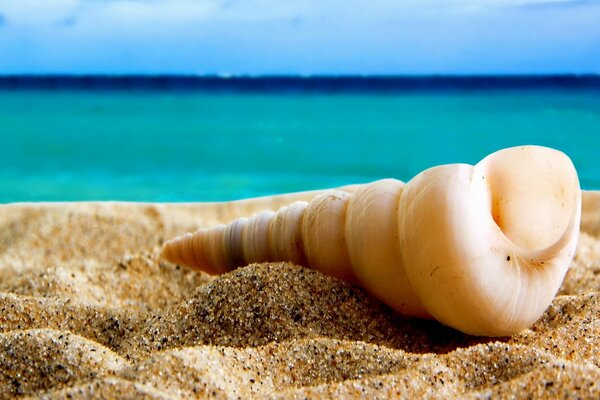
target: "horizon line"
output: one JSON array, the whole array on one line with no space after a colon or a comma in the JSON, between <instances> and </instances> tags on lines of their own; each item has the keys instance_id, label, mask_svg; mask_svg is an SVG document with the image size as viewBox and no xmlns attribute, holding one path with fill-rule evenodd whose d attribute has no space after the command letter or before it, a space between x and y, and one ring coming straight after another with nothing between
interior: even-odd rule
<instances>
[{"instance_id":1,"label":"horizon line","mask_svg":"<svg viewBox=\"0 0 600 400\"><path fill-rule=\"evenodd\" d=\"M0 90L37 90L54 91L63 90L86 91L183 91L243 93L391 93L431 91L532 90L600 90L600 75L582 74L527 75L522 74L500 75L326 75L265 75L261 76L251 75L146 75L123 74L119 75L92 75L41 74L37 75L0 75Z\"/></svg>"},{"instance_id":2,"label":"horizon line","mask_svg":"<svg viewBox=\"0 0 600 400\"><path fill-rule=\"evenodd\" d=\"M64 77L83 78L87 77L112 78L142 77L147 78L173 77L192 78L235 79L239 78L250 79L279 78L297 78L301 79L322 78L356 78L360 79L381 78L495 78L499 77L514 78L539 78L554 77L585 78L600 77L600 72L570 73L572 72L548 73L435 73L410 73L376 74L330 74L326 73L320 74L291 73L257 74L209 73L95 73L4 73L0 72L0 79L25 77L28 78L43 78Z\"/></svg>"}]
</instances>

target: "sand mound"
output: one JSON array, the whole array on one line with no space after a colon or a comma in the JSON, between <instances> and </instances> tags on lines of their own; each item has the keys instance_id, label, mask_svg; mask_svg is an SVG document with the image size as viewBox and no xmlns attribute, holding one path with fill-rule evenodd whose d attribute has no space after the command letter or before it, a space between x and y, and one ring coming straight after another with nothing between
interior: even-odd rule
<instances>
[{"instance_id":1,"label":"sand mound","mask_svg":"<svg viewBox=\"0 0 600 400\"><path fill-rule=\"evenodd\" d=\"M3 372L0 376L0 394L3 398L19 395L29 395L46 389L69 386L78 382L92 380L115 373L123 368L126 364L122 358L108 349L94 342L70 333L47 329L31 329L33 330L15 331L0 335L0 368Z\"/></svg>"},{"instance_id":2,"label":"sand mound","mask_svg":"<svg viewBox=\"0 0 600 400\"><path fill-rule=\"evenodd\" d=\"M326 337L380 344L394 348L402 348L421 353L429 351L446 352L461 344L472 343L483 339L468 337L432 321L414 320L402 318L358 288L306 268L284 263L271 264L254 264L219 277L207 284L200 287L192 294L173 307L152 317L138 333L132 337L123 347L140 353L143 358L149 353L174 347L208 344L237 347L260 346L274 341L278 342L305 337Z\"/></svg>"},{"instance_id":3,"label":"sand mound","mask_svg":"<svg viewBox=\"0 0 600 400\"><path fill-rule=\"evenodd\" d=\"M358 288L302 267L284 263L252 265L215 278L158 260L159 244L173 235L227 219L241 210L215 205L164 205L100 203L17 205L0 206L0 397L173 399L188 398L260 398L435 397L486 398L522 396L600 398L600 297L600 196L596 193L585 193L581 237L576 257L554 303L534 326L510 338L473 338L434 322L402 318ZM253 211L247 203L242 211Z\"/></svg>"}]
</instances>

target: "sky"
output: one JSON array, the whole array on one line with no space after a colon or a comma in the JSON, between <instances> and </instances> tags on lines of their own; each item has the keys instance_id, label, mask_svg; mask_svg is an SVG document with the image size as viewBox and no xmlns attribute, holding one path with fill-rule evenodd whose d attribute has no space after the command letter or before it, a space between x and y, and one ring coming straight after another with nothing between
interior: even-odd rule
<instances>
[{"instance_id":1,"label":"sky","mask_svg":"<svg viewBox=\"0 0 600 400\"><path fill-rule=\"evenodd\" d=\"M324 75L365 74L495 74L600 73L600 0L223 0L0 0L0 74L177 74L266 75L279 74Z\"/></svg>"}]
</instances>

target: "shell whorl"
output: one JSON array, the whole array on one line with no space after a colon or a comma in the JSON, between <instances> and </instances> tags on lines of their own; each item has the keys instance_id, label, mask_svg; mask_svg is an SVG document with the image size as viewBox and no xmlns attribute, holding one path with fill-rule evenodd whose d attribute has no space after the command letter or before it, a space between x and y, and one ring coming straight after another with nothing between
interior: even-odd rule
<instances>
[{"instance_id":1,"label":"shell whorl","mask_svg":"<svg viewBox=\"0 0 600 400\"><path fill-rule=\"evenodd\" d=\"M397 234L390 235L385 233L398 231L396 214L404 184L398 180L386 179L360 186L353 194L338 190L332 190L316 196L310 202L299 201L276 211L262 211L251 216L238 218L226 224L184 235L166 242L163 247L163 255L167 260L212 274L221 274L253 262L288 261L313 268L331 276L361 285L396 310L406 315L426 318L430 316L412 289L405 273Z\"/></svg>"},{"instance_id":2,"label":"shell whorl","mask_svg":"<svg viewBox=\"0 0 600 400\"><path fill-rule=\"evenodd\" d=\"M264 211L217 226L170 240L163 245L163 257L169 261L214 274L224 273L253 262L289 261L359 285L403 315L432 318L469 334L492 336L510 335L530 326L545 310L558 290L575 251L581 213L581 192L576 172L569 158L561 152L539 146L523 146L497 151L475 165L457 164L434 167L419 174L406 184L394 179L386 179L354 187L350 191L334 190L319 194L310 201L298 201L274 211Z\"/></svg>"},{"instance_id":3,"label":"shell whorl","mask_svg":"<svg viewBox=\"0 0 600 400\"><path fill-rule=\"evenodd\" d=\"M221 225L208 229L202 229L168 241L163 246L163 257L172 262L181 264L213 274L223 273L254 262L279 261L288 261L302 265L308 265L332 276L351 281L356 280L351 266L344 231L348 204L352 194L339 190L332 190L317 196L309 202L298 201L274 211L262 211L251 216L238 218L225 225Z\"/></svg>"}]
</instances>

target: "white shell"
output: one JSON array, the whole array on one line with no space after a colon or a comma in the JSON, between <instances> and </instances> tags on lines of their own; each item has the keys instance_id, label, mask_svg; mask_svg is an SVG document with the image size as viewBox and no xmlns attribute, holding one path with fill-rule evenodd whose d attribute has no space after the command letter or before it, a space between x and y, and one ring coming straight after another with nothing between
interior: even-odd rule
<instances>
[{"instance_id":1,"label":"white shell","mask_svg":"<svg viewBox=\"0 0 600 400\"><path fill-rule=\"evenodd\" d=\"M497 151L475 165L457 164L434 167L419 174L406 184L393 179L317 194L310 202L300 201L274 211L267 211L168 241L163 248L163 256L168 260L212 273L222 273L251 262L291 261L358 284L400 313L417 317L433 317L444 324L470 334L492 336L510 335L530 326L546 309L558 290L575 252L581 215L581 192L575 168L569 158L559 151L539 146L523 146Z\"/></svg>"}]
</instances>

